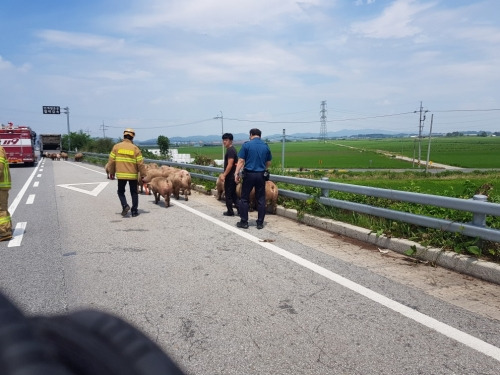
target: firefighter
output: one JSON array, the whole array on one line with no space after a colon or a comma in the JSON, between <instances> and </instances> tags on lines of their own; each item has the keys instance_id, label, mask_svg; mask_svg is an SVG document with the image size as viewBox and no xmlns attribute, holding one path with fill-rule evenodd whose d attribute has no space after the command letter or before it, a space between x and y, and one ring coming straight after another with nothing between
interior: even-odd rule
<instances>
[{"instance_id":1,"label":"firefighter","mask_svg":"<svg viewBox=\"0 0 500 375\"><path fill-rule=\"evenodd\" d=\"M8 199L9 191L11 187L11 182L9 164L7 156L4 148L0 145L0 241L6 241L12 239L12 226L10 214L8 211Z\"/></svg>"},{"instance_id":2,"label":"firefighter","mask_svg":"<svg viewBox=\"0 0 500 375\"><path fill-rule=\"evenodd\" d=\"M122 208L121 216L125 217L131 210L131 216L135 217L139 215L138 210L138 184L139 172L144 176L146 173L146 168L143 161L143 157L139 148L133 144L133 139L135 135L134 129L128 128L123 131L123 141L114 145L108 159L108 163L109 173L114 176L118 181L118 188L117 192ZM125 195L125 188L128 181L132 201L132 207L129 206Z\"/></svg>"}]
</instances>

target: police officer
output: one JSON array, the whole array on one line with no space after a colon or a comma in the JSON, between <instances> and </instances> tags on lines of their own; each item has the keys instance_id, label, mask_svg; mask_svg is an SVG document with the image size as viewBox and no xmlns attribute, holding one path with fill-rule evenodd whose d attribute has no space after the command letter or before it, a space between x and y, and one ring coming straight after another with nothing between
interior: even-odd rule
<instances>
[{"instance_id":1,"label":"police officer","mask_svg":"<svg viewBox=\"0 0 500 375\"><path fill-rule=\"evenodd\" d=\"M252 189L255 188L255 197L257 204L258 217L257 220L257 229L262 229L266 212L265 191L266 180L264 173L270 167L272 158L271 152L267 144L261 140L261 131L256 128L250 129L250 140L244 143L238 154L238 161L235 173L235 181L237 184L240 180L240 172L243 168L244 173L239 208L240 220L237 224L238 228L248 229L248 223L249 197Z\"/></svg>"},{"instance_id":2,"label":"police officer","mask_svg":"<svg viewBox=\"0 0 500 375\"><path fill-rule=\"evenodd\" d=\"M123 131L123 141L114 145L108 159L109 174L115 175L118 181L118 195L122 208L121 215L125 217L130 210L132 217L138 216L138 184L139 172L144 176L146 173L146 168L143 161L143 157L139 148L132 143L135 136L135 130L128 128ZM125 188L128 181L132 200L132 209L128 204L125 195Z\"/></svg>"},{"instance_id":3,"label":"police officer","mask_svg":"<svg viewBox=\"0 0 500 375\"><path fill-rule=\"evenodd\" d=\"M8 158L6 152L4 148L0 146L0 241L6 241L12 239L12 226L10 214L8 211L8 201L9 191L11 187L11 181L9 165Z\"/></svg>"}]
</instances>

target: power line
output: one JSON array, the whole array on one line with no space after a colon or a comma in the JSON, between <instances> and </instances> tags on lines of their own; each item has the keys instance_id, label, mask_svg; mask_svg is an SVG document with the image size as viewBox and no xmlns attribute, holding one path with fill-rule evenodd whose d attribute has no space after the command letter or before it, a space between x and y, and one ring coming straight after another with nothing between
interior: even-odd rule
<instances>
[{"instance_id":1,"label":"power line","mask_svg":"<svg viewBox=\"0 0 500 375\"><path fill-rule=\"evenodd\" d=\"M442 112L440 113L448 112L483 112L496 111L500 111L500 109L459 109L455 110L436 110L431 112L435 112L437 113Z\"/></svg>"},{"instance_id":2,"label":"power line","mask_svg":"<svg viewBox=\"0 0 500 375\"><path fill-rule=\"evenodd\" d=\"M368 119L379 118L388 117L399 116L404 115L417 113L417 111L410 111L412 112L407 112L394 114L378 115L365 117L353 118L340 119L328 120L328 122L335 122L348 121L352 121Z\"/></svg>"},{"instance_id":3,"label":"power line","mask_svg":"<svg viewBox=\"0 0 500 375\"><path fill-rule=\"evenodd\" d=\"M140 128L141 130L148 129L155 129L170 128L183 126L197 124L205 122L211 121L214 119L213 118L209 119L200 120L192 122L169 125L166 125L150 127L137 127ZM106 127L113 128L121 128L124 126L108 126Z\"/></svg>"},{"instance_id":4,"label":"power line","mask_svg":"<svg viewBox=\"0 0 500 375\"><path fill-rule=\"evenodd\" d=\"M263 123L282 124L309 124L316 123L321 122L317 120L309 121L279 121L257 120L240 119L234 118L229 118L225 117L226 120L229 120L243 122ZM417 113L417 111L408 112L393 114L377 115L364 117L350 118L341 119L327 120L327 122L335 122L352 121L368 119L379 118L387 117L398 116Z\"/></svg>"}]
</instances>

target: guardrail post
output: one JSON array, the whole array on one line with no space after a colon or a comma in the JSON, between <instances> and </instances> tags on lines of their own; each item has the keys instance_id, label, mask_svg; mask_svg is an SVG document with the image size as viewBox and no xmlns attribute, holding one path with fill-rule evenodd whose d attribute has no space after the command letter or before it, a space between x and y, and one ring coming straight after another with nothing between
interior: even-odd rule
<instances>
[{"instance_id":1,"label":"guardrail post","mask_svg":"<svg viewBox=\"0 0 500 375\"><path fill-rule=\"evenodd\" d=\"M481 213L475 213L473 214L472 225L483 227L486 226L486 215ZM474 195L472 199L474 200L486 202L488 197L487 196L478 194L479 195Z\"/></svg>"},{"instance_id":2,"label":"guardrail post","mask_svg":"<svg viewBox=\"0 0 500 375\"><path fill-rule=\"evenodd\" d=\"M323 197L327 197L329 196L329 192L330 190L325 188L321 188L321 193ZM321 180L323 181L327 181L330 179L327 177L322 177Z\"/></svg>"}]
</instances>

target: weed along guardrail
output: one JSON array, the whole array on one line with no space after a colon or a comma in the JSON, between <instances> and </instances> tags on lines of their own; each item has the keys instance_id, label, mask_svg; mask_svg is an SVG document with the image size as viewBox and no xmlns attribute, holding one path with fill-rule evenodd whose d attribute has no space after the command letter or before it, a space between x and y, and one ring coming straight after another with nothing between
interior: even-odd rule
<instances>
[{"instance_id":1,"label":"weed along guardrail","mask_svg":"<svg viewBox=\"0 0 500 375\"><path fill-rule=\"evenodd\" d=\"M500 242L500 230L487 227L486 222L487 216L500 216L500 204L486 202L487 197L483 195L475 195L473 199L464 199L378 188L327 181L326 179L317 180L277 175L271 174L271 181L320 189L321 195L315 195L279 188L279 196L300 200L307 200L314 199L321 204L360 213L398 221L419 226L457 233L472 237L494 242ZM390 200L444 208L471 213L473 219L469 222L461 222L421 215L344 200L329 197L330 191L334 191L383 198ZM216 181L218 174L222 172L223 168L148 159L144 161L183 168L190 171L192 177L212 181ZM106 159L109 155L85 153L85 155Z\"/></svg>"},{"instance_id":2,"label":"weed along guardrail","mask_svg":"<svg viewBox=\"0 0 500 375\"><path fill-rule=\"evenodd\" d=\"M394 220L398 220L407 223L450 232L460 233L471 237L475 237L494 242L500 242L500 230L486 227L486 215L500 216L500 204L486 202L486 196L477 195L471 200L400 191L325 181L282 176L272 175L271 180L290 184L321 188L322 196L316 198L320 203L325 205ZM404 212L336 199L328 198L329 190L358 194L387 199L464 211L473 213L473 220L469 223L463 223ZM303 200L314 198L309 194L279 189L279 194L286 197Z\"/></svg>"}]
</instances>

